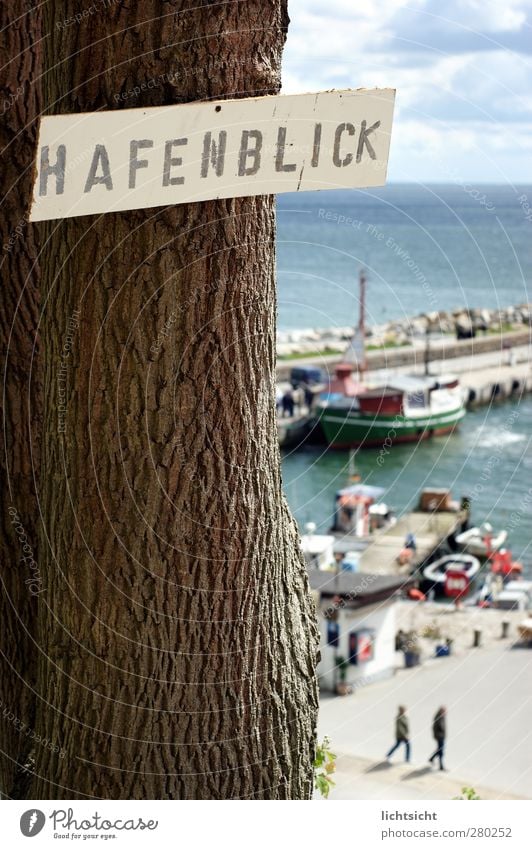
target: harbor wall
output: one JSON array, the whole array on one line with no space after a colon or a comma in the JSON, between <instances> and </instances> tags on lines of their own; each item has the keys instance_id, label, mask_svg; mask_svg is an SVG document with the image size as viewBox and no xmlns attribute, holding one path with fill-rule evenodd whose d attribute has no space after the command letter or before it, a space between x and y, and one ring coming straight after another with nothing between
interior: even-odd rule
<instances>
[{"instance_id":1,"label":"harbor wall","mask_svg":"<svg viewBox=\"0 0 532 849\"><path fill-rule=\"evenodd\" d=\"M527 328L499 334L490 334L463 340L431 340L428 356L429 362L438 361L498 351L507 346L511 348L530 344L532 340L532 328ZM367 352L367 362L369 370L391 369L403 366L414 366L423 364L425 360L425 352L422 347L407 346L395 348L384 348ZM293 365L315 365L333 371L335 365L342 360L341 355L322 356L317 352L315 357L302 357L301 359L279 360L277 364L277 376L279 380L288 380Z\"/></svg>"},{"instance_id":2,"label":"harbor wall","mask_svg":"<svg viewBox=\"0 0 532 849\"><path fill-rule=\"evenodd\" d=\"M467 393L466 398L466 406L470 408L511 400L518 401L521 396L532 392L532 372L527 362L525 370L521 365L507 366L503 373L502 369L482 370L461 375L461 382Z\"/></svg>"},{"instance_id":3,"label":"harbor wall","mask_svg":"<svg viewBox=\"0 0 532 849\"><path fill-rule=\"evenodd\" d=\"M532 365L530 328L498 335L491 335L465 340L459 340L431 346L428 361L448 364L448 370L458 374L465 391L466 405L470 408L511 400L517 401L521 396L532 392ZM391 370L410 366L420 372L424 364L424 351L410 347L380 351L369 351L367 357L369 372L385 368ZM323 358L301 360L296 364L315 364L333 373L335 364L342 360L337 355L324 363ZM292 361L288 363L278 362L277 377L278 381L289 380L290 370L296 363ZM496 364L488 366L475 362L475 356L500 352L500 358Z\"/></svg>"}]
</instances>

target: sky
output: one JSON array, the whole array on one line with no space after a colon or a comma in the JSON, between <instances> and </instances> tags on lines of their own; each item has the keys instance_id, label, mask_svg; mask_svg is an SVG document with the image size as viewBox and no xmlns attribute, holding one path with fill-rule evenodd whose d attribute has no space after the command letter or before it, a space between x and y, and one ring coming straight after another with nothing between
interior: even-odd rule
<instances>
[{"instance_id":1,"label":"sky","mask_svg":"<svg viewBox=\"0 0 532 849\"><path fill-rule=\"evenodd\" d=\"M391 87L397 90L390 154L388 181L404 182L505 183L520 185L532 182L532 0L381 0L289 0L290 27L283 60L283 93L289 94L338 88Z\"/></svg>"}]
</instances>

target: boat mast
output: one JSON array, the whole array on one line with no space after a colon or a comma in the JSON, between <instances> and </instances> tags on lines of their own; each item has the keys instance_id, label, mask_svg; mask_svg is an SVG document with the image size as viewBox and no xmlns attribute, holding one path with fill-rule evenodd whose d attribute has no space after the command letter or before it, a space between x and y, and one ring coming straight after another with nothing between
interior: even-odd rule
<instances>
[{"instance_id":1,"label":"boat mast","mask_svg":"<svg viewBox=\"0 0 532 849\"><path fill-rule=\"evenodd\" d=\"M359 344L361 352L361 357L358 366L358 370L362 375L367 369L367 364L365 342L365 309L366 287L367 280L364 269L362 268L359 273L359 315L358 330Z\"/></svg>"},{"instance_id":2,"label":"boat mast","mask_svg":"<svg viewBox=\"0 0 532 849\"><path fill-rule=\"evenodd\" d=\"M351 484L361 482L361 476L356 466L356 459L358 448L354 449L351 449L349 453L349 481Z\"/></svg>"},{"instance_id":3,"label":"boat mast","mask_svg":"<svg viewBox=\"0 0 532 849\"><path fill-rule=\"evenodd\" d=\"M357 326L345 353L344 362L340 365L344 367L348 365L352 368L355 366L360 377L367 371L367 364L365 344L365 312L366 278L364 269L361 269L359 275L359 317Z\"/></svg>"},{"instance_id":4,"label":"boat mast","mask_svg":"<svg viewBox=\"0 0 532 849\"><path fill-rule=\"evenodd\" d=\"M425 338L424 361L424 372L427 377L430 373L430 327L428 323L425 333Z\"/></svg>"}]
</instances>

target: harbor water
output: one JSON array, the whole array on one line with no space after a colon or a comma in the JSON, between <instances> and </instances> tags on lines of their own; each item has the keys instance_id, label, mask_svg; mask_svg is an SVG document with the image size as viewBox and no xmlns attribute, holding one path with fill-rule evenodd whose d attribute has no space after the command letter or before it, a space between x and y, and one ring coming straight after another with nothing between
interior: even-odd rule
<instances>
[{"instance_id":1,"label":"harbor water","mask_svg":"<svg viewBox=\"0 0 532 849\"><path fill-rule=\"evenodd\" d=\"M361 191L335 191L282 195L277 200L278 218L277 263L279 303L278 329L354 325L358 315L358 269L363 265L368 270L367 324L378 324L422 313L466 307L496 307L532 301L532 186L488 186L448 185L432 186L391 184L383 188Z\"/></svg>"},{"instance_id":2,"label":"harbor water","mask_svg":"<svg viewBox=\"0 0 532 849\"><path fill-rule=\"evenodd\" d=\"M278 198L278 257L279 329L354 325L358 312L357 271L362 264L368 271L367 320L369 325L426 312L464 307L502 307L532 300L532 222L527 216L523 196L532 199L532 187L486 186L476 189L460 186L394 186L363 192L328 192ZM528 397L468 412L457 432L414 445L393 445L385 453L377 448L358 452L356 464L364 482L385 487L385 499L400 515L415 507L422 487L448 487L456 498L471 496L473 524L489 521L495 528L507 528L513 556L524 563L526 573L532 577L532 398ZM283 454L283 475L286 497L301 528L306 521L315 521L323 534L331 525L335 492L348 483L349 452L326 450L324 446L309 446Z\"/></svg>"},{"instance_id":3,"label":"harbor water","mask_svg":"<svg viewBox=\"0 0 532 849\"><path fill-rule=\"evenodd\" d=\"M391 445L386 454L377 448L359 451L356 456L356 468L365 483L385 487L386 495L382 497L400 515L416 507L420 491L425 487L448 487L457 499L468 494L472 499L472 518L474 525L488 520L496 529L508 529L508 543L516 559L523 562L526 574L532 576L532 399L528 396L519 403L505 403L468 412L457 431L450 435L414 444ZM349 453L345 451L332 451L323 446L306 446L295 451L283 453L283 479L286 496L301 529L307 521L317 523L319 533L326 533L332 524L335 491L347 485L349 474Z\"/></svg>"}]
</instances>

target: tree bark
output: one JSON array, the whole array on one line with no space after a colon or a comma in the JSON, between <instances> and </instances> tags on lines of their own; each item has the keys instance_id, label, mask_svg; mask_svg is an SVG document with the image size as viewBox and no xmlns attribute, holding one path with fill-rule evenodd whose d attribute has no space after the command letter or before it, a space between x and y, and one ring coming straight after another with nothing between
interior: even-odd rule
<instances>
[{"instance_id":1,"label":"tree bark","mask_svg":"<svg viewBox=\"0 0 532 849\"><path fill-rule=\"evenodd\" d=\"M274 198L261 196L70 220L43 225L43 341L46 382L43 434L42 485L45 554L37 731L64 749L62 754L40 747L31 798L306 799L310 797L317 702L315 671L317 631L306 571L298 550L296 529L282 493L275 413L275 337ZM233 3L177 2L114 3L77 25L59 26L66 4L50 1L46 4L47 46L46 106L50 112L76 112L278 92L280 61L288 21L285 0L247 0ZM126 92L147 83L136 97Z\"/></svg>"},{"instance_id":2,"label":"tree bark","mask_svg":"<svg viewBox=\"0 0 532 849\"><path fill-rule=\"evenodd\" d=\"M35 229L28 226L27 219L32 190L32 175L36 137L36 120L40 113L41 31L41 8L30 9L24 0L11 0L0 4L0 139L2 174L2 199L0 221L0 332L2 351L2 433L1 458L3 491L0 536L0 617L2 637L0 648L0 797L23 797L26 773L23 767L31 761L33 747L34 693L37 649L33 641L39 585L37 546L38 511L34 479L39 463L39 429L41 410L41 380L37 338L39 281L38 248Z\"/></svg>"}]
</instances>

